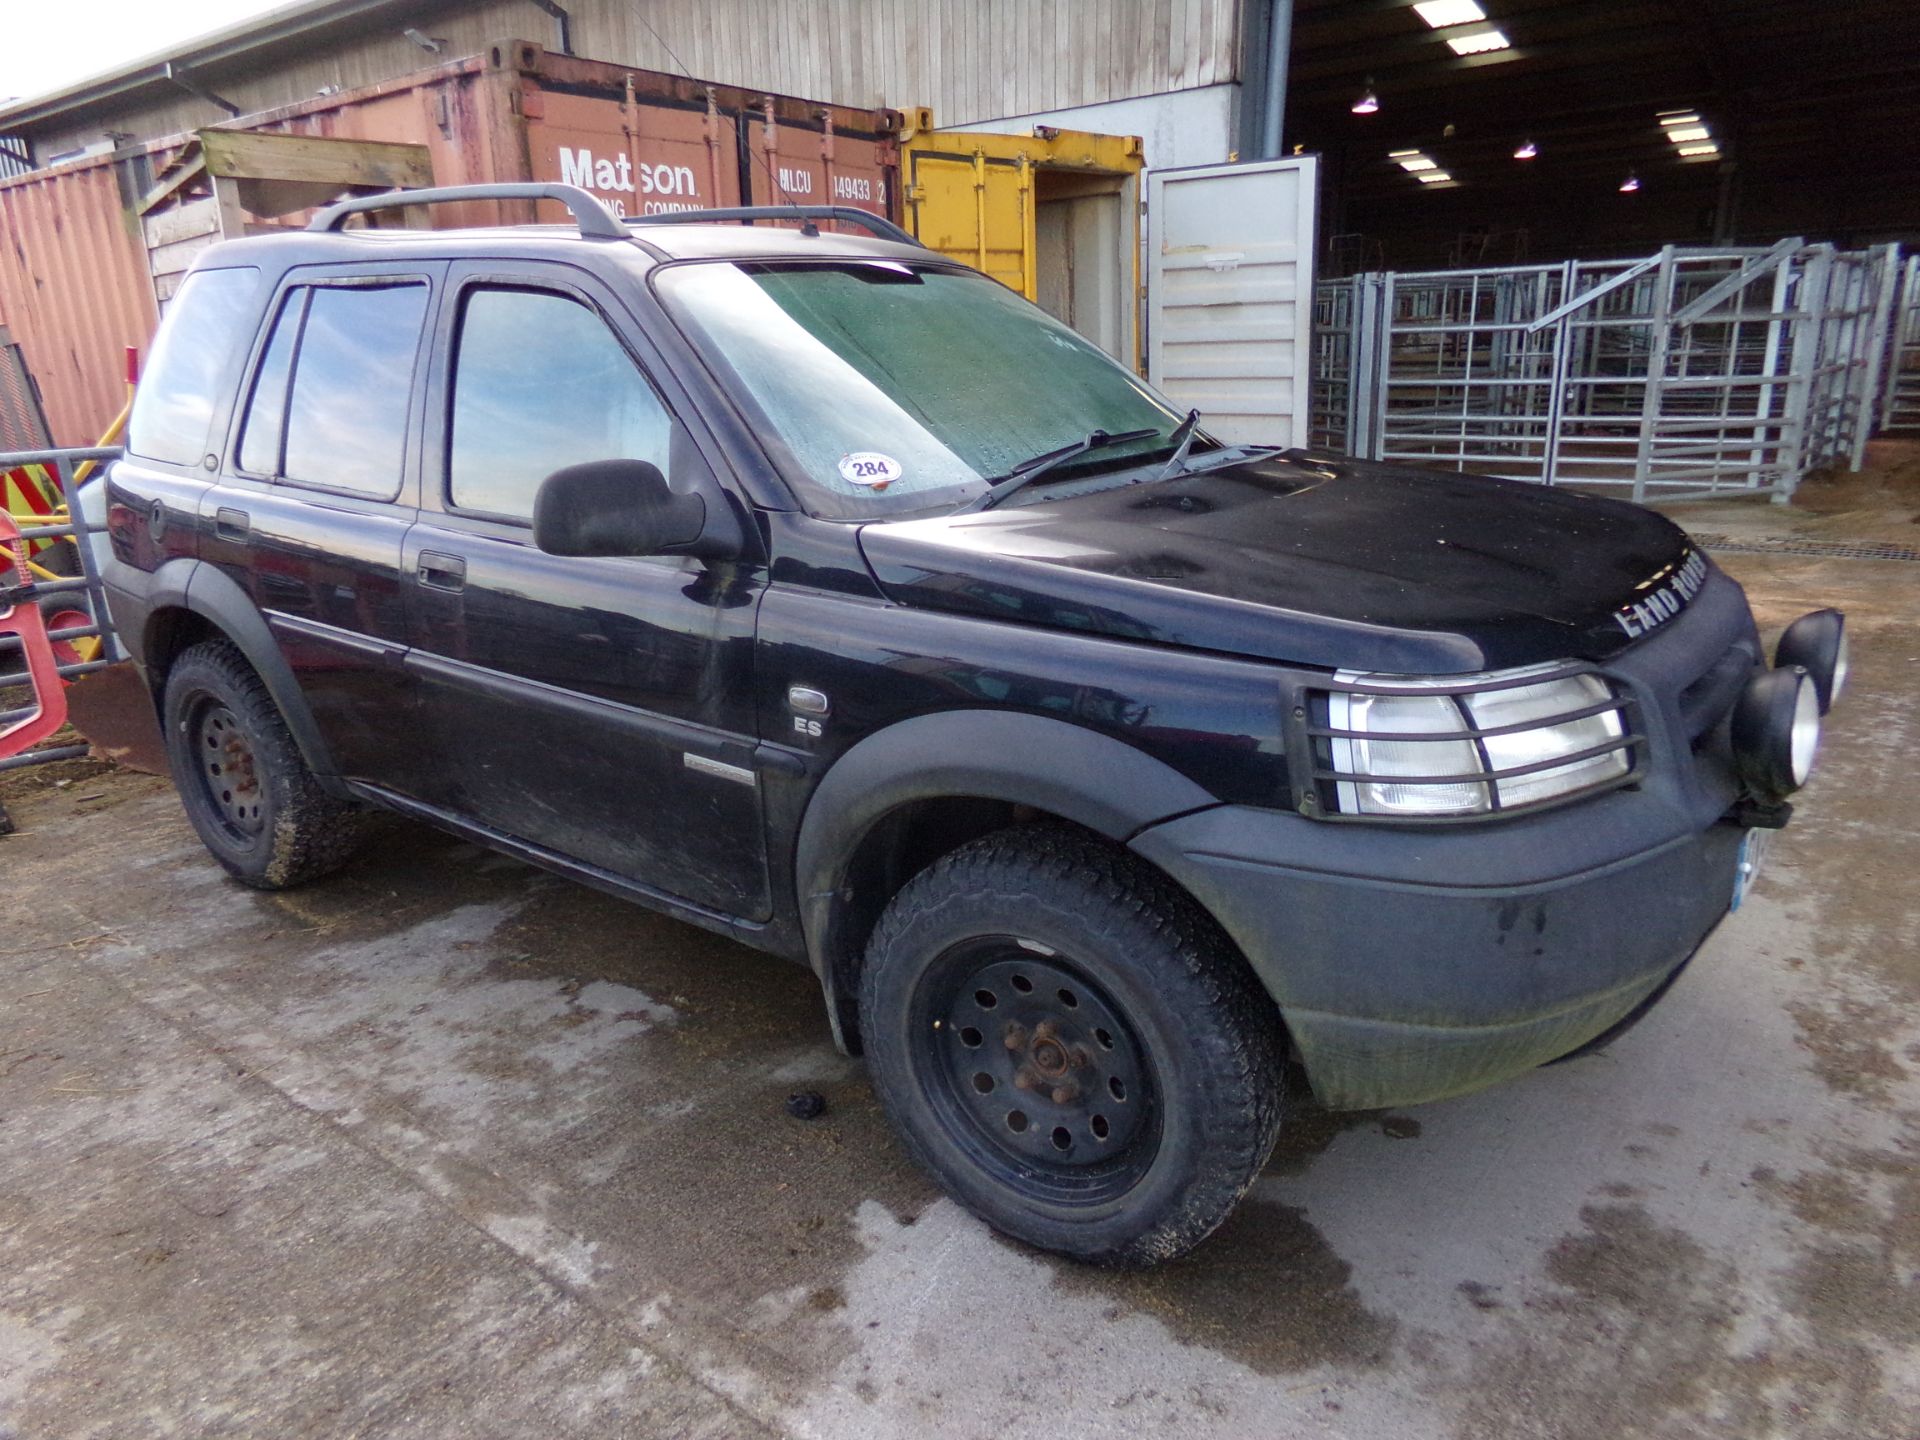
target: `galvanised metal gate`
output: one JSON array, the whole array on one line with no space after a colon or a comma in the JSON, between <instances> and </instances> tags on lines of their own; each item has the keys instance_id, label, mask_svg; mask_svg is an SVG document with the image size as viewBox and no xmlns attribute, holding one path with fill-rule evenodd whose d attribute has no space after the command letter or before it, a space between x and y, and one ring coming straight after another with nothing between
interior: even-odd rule
<instances>
[{"instance_id":1,"label":"galvanised metal gate","mask_svg":"<svg viewBox=\"0 0 1920 1440\"><path fill-rule=\"evenodd\" d=\"M1625 488L1638 500L1745 492L1787 496L1808 471L1833 462L1858 466L1879 405L1899 270L1893 246L1855 253L1789 239L1769 248L1667 248L1648 258L1437 272L1367 274L1318 286L1314 333L1314 443L1360 456L1490 473L1543 483Z\"/></svg>"},{"instance_id":2,"label":"galvanised metal gate","mask_svg":"<svg viewBox=\"0 0 1920 1440\"><path fill-rule=\"evenodd\" d=\"M1886 376L1882 394L1880 428L1889 431L1920 431L1920 255L1906 257L1900 272L1886 358Z\"/></svg>"}]
</instances>

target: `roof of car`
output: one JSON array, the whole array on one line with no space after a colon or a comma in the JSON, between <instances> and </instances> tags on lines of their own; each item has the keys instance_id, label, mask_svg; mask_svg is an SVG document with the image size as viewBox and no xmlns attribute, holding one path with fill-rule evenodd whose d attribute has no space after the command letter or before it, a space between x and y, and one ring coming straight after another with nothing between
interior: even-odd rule
<instances>
[{"instance_id":1,"label":"roof of car","mask_svg":"<svg viewBox=\"0 0 1920 1440\"><path fill-rule=\"evenodd\" d=\"M444 258L481 248L497 251L503 245L522 252L552 249L576 254L580 247L620 246L620 241L583 237L575 226L563 224L523 225L454 229L353 228L326 232L295 230L227 242L219 247L223 255L240 260L244 252L269 253L285 260L296 244L306 251L301 260L315 262L344 259L376 247ZM632 245L657 261L710 258L723 259L856 258L926 262L943 258L923 247L823 229L810 234L792 226L757 223L645 223L630 223Z\"/></svg>"}]
</instances>

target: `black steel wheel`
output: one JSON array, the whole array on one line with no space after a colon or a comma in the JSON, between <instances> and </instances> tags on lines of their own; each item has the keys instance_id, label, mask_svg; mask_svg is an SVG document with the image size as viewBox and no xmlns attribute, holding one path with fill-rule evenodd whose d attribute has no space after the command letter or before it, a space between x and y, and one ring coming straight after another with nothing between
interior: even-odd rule
<instances>
[{"instance_id":1,"label":"black steel wheel","mask_svg":"<svg viewBox=\"0 0 1920 1440\"><path fill-rule=\"evenodd\" d=\"M961 848L922 872L897 895L874 931L862 977L861 1027L876 1090L905 1145L954 1197L1000 1231L1041 1247L1099 1263L1142 1266L1183 1253L1218 1227L1259 1172L1278 1133L1281 1053L1279 1016L1239 955L1190 899L1128 853L1076 832L1037 826L1005 831Z\"/></svg>"},{"instance_id":2,"label":"black steel wheel","mask_svg":"<svg viewBox=\"0 0 1920 1440\"><path fill-rule=\"evenodd\" d=\"M265 796L251 740L228 706L204 691L195 695L185 722L188 742L198 758L194 779L200 790L200 808L218 822L232 840L241 845L251 844L264 828L263 807Z\"/></svg>"},{"instance_id":3,"label":"black steel wheel","mask_svg":"<svg viewBox=\"0 0 1920 1440\"><path fill-rule=\"evenodd\" d=\"M352 855L366 831L366 813L326 793L312 775L263 682L235 647L224 641L207 641L184 650L168 671L162 707L169 766L189 819L214 858L236 878L262 889L287 888L336 869Z\"/></svg>"},{"instance_id":4,"label":"black steel wheel","mask_svg":"<svg viewBox=\"0 0 1920 1440\"><path fill-rule=\"evenodd\" d=\"M980 936L952 945L924 972L914 997L914 1030L934 1040L912 1051L921 1095L979 1166L1062 1204L1096 1204L1127 1192L1147 1172L1159 1145L1153 1066L1131 1024L1101 988L1069 961L1020 936Z\"/></svg>"}]
</instances>

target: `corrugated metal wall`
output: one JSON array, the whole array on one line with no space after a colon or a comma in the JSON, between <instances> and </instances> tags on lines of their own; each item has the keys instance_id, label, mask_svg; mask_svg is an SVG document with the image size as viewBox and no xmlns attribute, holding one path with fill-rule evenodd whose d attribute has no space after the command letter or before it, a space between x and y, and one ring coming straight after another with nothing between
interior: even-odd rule
<instances>
[{"instance_id":1,"label":"corrugated metal wall","mask_svg":"<svg viewBox=\"0 0 1920 1440\"><path fill-rule=\"evenodd\" d=\"M102 163L50 179L25 179L0 187L0 231L8 240L0 249L0 293L34 297L32 303L7 306L11 337L22 346L45 397L47 422L58 445L92 444L103 417L112 417L124 399L124 375L114 362L100 363L126 346L145 346L156 323L151 289L143 265L144 251L131 227L136 223L122 193L121 164Z\"/></svg>"},{"instance_id":2,"label":"corrugated metal wall","mask_svg":"<svg viewBox=\"0 0 1920 1440\"><path fill-rule=\"evenodd\" d=\"M644 0L569 0L576 55L726 83L859 107L932 105L939 123L948 126L1216 84L1236 79L1237 29L1243 0ZM488 39L523 38L557 49L555 21L526 0L471 0L415 23L446 45L440 56L427 53L382 21L374 34L278 65L249 64L244 75L210 67L197 78L251 113L297 103L330 85L352 90L479 51ZM222 122L225 113L182 93L35 129L37 153L47 157L96 141L108 127L149 139Z\"/></svg>"},{"instance_id":3,"label":"corrugated metal wall","mask_svg":"<svg viewBox=\"0 0 1920 1440\"><path fill-rule=\"evenodd\" d=\"M720 81L810 96L861 107L931 105L943 126L1214 84L1234 78L1239 0L658 0L640 7L629 0L578 0L572 6L575 48L585 55L664 70L677 69L666 47L694 74Z\"/></svg>"}]
</instances>

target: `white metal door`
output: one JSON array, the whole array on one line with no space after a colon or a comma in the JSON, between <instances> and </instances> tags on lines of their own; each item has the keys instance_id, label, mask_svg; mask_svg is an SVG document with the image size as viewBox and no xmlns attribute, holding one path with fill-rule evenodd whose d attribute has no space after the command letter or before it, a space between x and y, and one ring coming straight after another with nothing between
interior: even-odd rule
<instances>
[{"instance_id":1,"label":"white metal door","mask_svg":"<svg viewBox=\"0 0 1920 1440\"><path fill-rule=\"evenodd\" d=\"M1310 347L1317 217L1317 159L1302 158L1148 171L1148 380L1183 407L1198 407L1205 431L1229 442L1300 446L1308 444Z\"/></svg>"}]
</instances>

